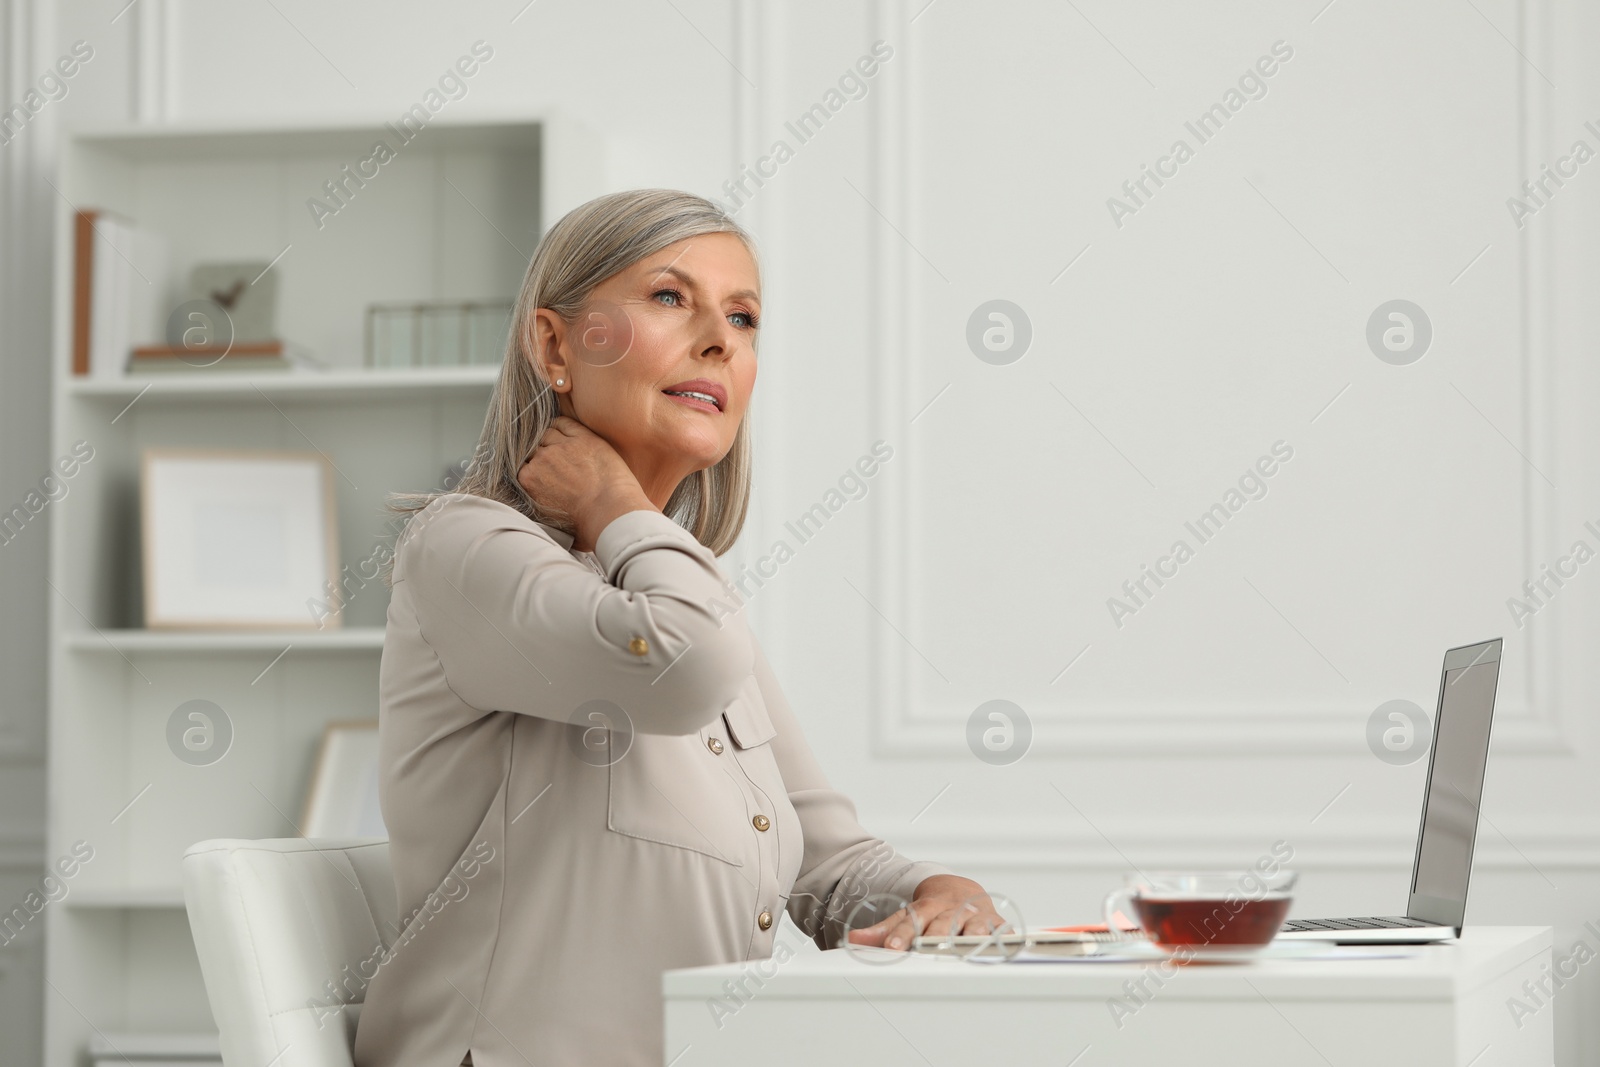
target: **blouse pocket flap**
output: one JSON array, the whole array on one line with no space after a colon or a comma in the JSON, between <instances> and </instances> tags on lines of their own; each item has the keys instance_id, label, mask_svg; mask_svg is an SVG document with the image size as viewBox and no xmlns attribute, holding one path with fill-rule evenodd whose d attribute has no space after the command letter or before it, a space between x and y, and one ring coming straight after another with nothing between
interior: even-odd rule
<instances>
[{"instance_id":1,"label":"blouse pocket flap","mask_svg":"<svg viewBox=\"0 0 1600 1067\"><path fill-rule=\"evenodd\" d=\"M753 693L747 691L728 705L723 714L731 737L740 749L749 749L768 742L777 734L758 690Z\"/></svg>"}]
</instances>

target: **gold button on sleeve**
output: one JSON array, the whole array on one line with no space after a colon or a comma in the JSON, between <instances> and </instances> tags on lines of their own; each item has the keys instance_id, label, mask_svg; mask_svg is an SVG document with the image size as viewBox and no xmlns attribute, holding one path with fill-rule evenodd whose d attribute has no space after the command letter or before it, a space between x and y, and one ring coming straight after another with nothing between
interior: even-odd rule
<instances>
[{"instance_id":1,"label":"gold button on sleeve","mask_svg":"<svg viewBox=\"0 0 1600 1067\"><path fill-rule=\"evenodd\" d=\"M723 742L718 738L712 737L707 740L708 747L712 753L719 755L723 753L724 749Z\"/></svg>"},{"instance_id":2,"label":"gold button on sleeve","mask_svg":"<svg viewBox=\"0 0 1600 1067\"><path fill-rule=\"evenodd\" d=\"M763 910L758 917L758 924L761 930L768 930L772 926L773 920L770 911Z\"/></svg>"},{"instance_id":3,"label":"gold button on sleeve","mask_svg":"<svg viewBox=\"0 0 1600 1067\"><path fill-rule=\"evenodd\" d=\"M628 647L629 651L636 656L643 657L647 655L649 651L649 645L646 639L639 636L635 636L630 641Z\"/></svg>"},{"instance_id":4,"label":"gold button on sleeve","mask_svg":"<svg viewBox=\"0 0 1600 1067\"><path fill-rule=\"evenodd\" d=\"M769 829L770 823L768 817L763 814L757 814L752 820L754 827L759 831L765 831Z\"/></svg>"}]
</instances>

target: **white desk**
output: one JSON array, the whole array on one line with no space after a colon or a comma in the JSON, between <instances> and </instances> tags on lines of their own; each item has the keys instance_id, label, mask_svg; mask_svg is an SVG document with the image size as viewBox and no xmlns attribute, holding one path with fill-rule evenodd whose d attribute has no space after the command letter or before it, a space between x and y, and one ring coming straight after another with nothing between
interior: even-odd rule
<instances>
[{"instance_id":1,"label":"white desk","mask_svg":"<svg viewBox=\"0 0 1600 1067\"><path fill-rule=\"evenodd\" d=\"M1480 1067L1553 1064L1552 1007L1515 1020L1506 1002L1545 974L1553 939L1549 927L1469 928L1459 941L1414 948L1415 958L1335 961L1283 960L1181 967L1158 988L1153 964L1111 963L978 964L953 958L916 957L888 965L867 965L843 950L795 955L780 964L773 961L677 970L664 975L666 1058L673 1067L815 1065L909 1067L1003 1064L1007 1067L1101 1067L1112 1064L1253 1065ZM1109 1001L1132 1007L1124 984L1141 980L1152 993L1134 1014L1113 1015ZM741 982L750 995L730 998L727 984Z\"/></svg>"}]
</instances>

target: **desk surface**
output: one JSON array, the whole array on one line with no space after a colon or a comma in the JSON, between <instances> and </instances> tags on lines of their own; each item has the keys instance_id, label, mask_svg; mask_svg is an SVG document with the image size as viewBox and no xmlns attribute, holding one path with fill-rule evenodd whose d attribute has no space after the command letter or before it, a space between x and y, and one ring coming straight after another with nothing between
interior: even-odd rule
<instances>
[{"instance_id":1,"label":"desk surface","mask_svg":"<svg viewBox=\"0 0 1600 1067\"><path fill-rule=\"evenodd\" d=\"M1548 927L1476 927L1451 943L1395 947L1405 958L1293 959L1177 966L1163 961L1111 962L974 963L955 957L897 956L898 962L872 964L845 950L776 953L770 960L670 971L664 975L666 1059L678 1067L851 1063L915 1067L999 1063L1014 1067L1163 1063L1249 1067L1403 1064L1407 1067L1482 1067L1553 1063L1552 1013L1547 1007L1520 1019L1506 1005L1549 971L1553 934Z\"/></svg>"},{"instance_id":2,"label":"desk surface","mask_svg":"<svg viewBox=\"0 0 1600 1067\"><path fill-rule=\"evenodd\" d=\"M888 963L869 963L844 948L826 952L797 954L782 963L759 961L668 971L663 977L663 992L669 999L725 996L724 983L750 973L760 963L764 989L799 998L855 997L861 994L890 997L959 997L965 999L1032 997L1064 998L1104 996L1158 963L1151 961L1117 963L1083 961L988 964L948 957L909 955ZM1290 999L1370 999L1374 997L1449 1000L1465 994L1553 946L1549 927L1481 927L1466 929L1459 940L1430 945L1392 947L1411 958L1312 960L1291 959L1187 966L1175 997L1234 998L1247 983Z\"/></svg>"}]
</instances>

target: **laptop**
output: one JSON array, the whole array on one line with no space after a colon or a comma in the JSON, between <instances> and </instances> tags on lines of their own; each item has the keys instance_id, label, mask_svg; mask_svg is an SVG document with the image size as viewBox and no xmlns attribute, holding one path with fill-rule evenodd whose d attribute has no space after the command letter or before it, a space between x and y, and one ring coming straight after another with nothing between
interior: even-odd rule
<instances>
[{"instance_id":1,"label":"laptop","mask_svg":"<svg viewBox=\"0 0 1600 1067\"><path fill-rule=\"evenodd\" d=\"M1415 853L1407 913L1403 916L1295 920L1286 923L1276 938L1330 940L1345 943L1415 944L1457 938L1462 930L1503 642L1499 638L1445 652L1421 821Z\"/></svg>"}]
</instances>

